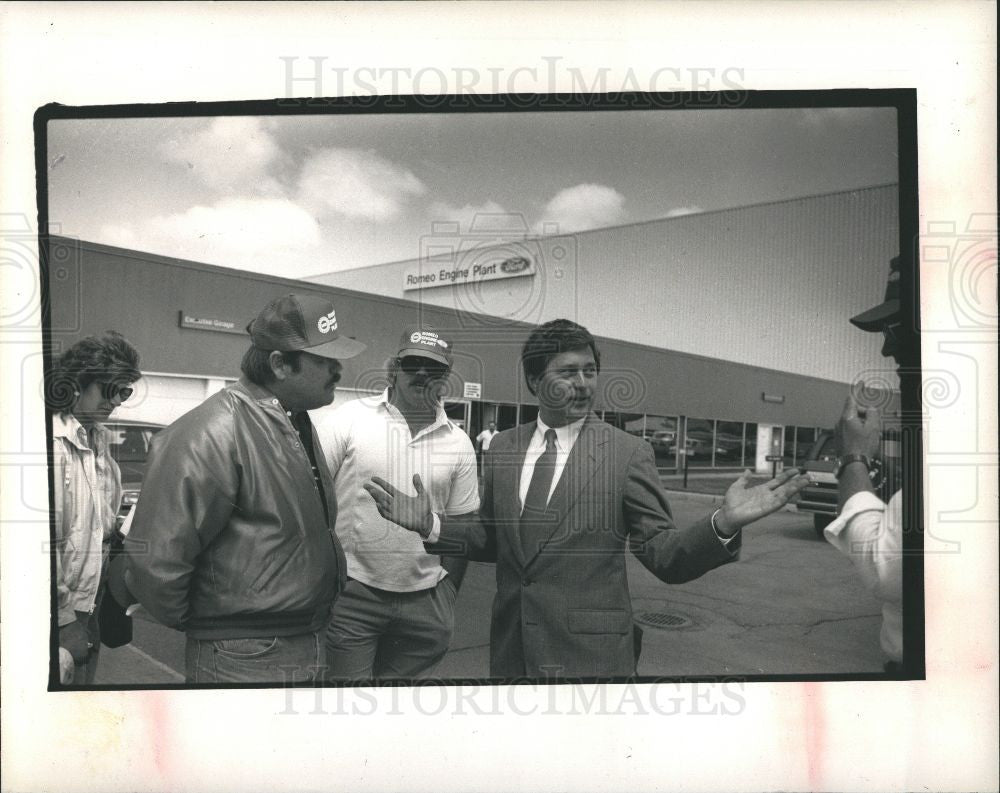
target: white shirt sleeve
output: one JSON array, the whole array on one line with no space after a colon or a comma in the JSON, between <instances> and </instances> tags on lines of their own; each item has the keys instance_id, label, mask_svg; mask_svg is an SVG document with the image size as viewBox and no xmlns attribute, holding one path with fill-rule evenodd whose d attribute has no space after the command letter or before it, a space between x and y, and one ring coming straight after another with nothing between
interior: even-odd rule
<instances>
[{"instance_id":1,"label":"white shirt sleeve","mask_svg":"<svg viewBox=\"0 0 1000 793\"><path fill-rule=\"evenodd\" d=\"M431 531L427 538L424 539L423 542L431 544L437 543L441 532L441 522L438 513L433 513L433 523Z\"/></svg>"},{"instance_id":2,"label":"white shirt sleeve","mask_svg":"<svg viewBox=\"0 0 1000 793\"><path fill-rule=\"evenodd\" d=\"M882 602L901 604L902 580L902 534L901 519L902 491L897 492L887 505L871 492L861 491L847 500L840 516L825 528L824 535L829 542L852 561L870 590Z\"/></svg>"},{"instance_id":3,"label":"white shirt sleeve","mask_svg":"<svg viewBox=\"0 0 1000 793\"><path fill-rule=\"evenodd\" d=\"M718 510L711 515L711 526L717 538L724 548L728 550L730 545L741 533L741 529L738 529L733 535L726 537L720 534L716 526L715 517L720 510Z\"/></svg>"},{"instance_id":4,"label":"white shirt sleeve","mask_svg":"<svg viewBox=\"0 0 1000 793\"><path fill-rule=\"evenodd\" d=\"M480 504L478 482L478 472L475 453L470 442L466 440L464 447L458 454L452 474L450 493L444 511L446 515L460 515L478 511Z\"/></svg>"},{"instance_id":5,"label":"white shirt sleeve","mask_svg":"<svg viewBox=\"0 0 1000 793\"><path fill-rule=\"evenodd\" d=\"M324 454L326 462L332 476L336 478L347 452L348 430L349 417L346 411L339 409L325 413L321 421L314 423L314 428Z\"/></svg>"}]
</instances>

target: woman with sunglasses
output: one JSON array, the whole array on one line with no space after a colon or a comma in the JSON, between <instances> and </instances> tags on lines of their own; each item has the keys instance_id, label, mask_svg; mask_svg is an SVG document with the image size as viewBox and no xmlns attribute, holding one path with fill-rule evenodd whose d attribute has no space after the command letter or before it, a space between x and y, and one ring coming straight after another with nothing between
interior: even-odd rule
<instances>
[{"instance_id":1,"label":"woman with sunglasses","mask_svg":"<svg viewBox=\"0 0 1000 793\"><path fill-rule=\"evenodd\" d=\"M115 530L115 520L122 496L120 469L110 453L109 434L102 424L133 391L131 384L141 377L138 352L116 331L106 331L100 337L90 336L79 341L58 358L46 381L46 401L52 415L53 458L59 646L70 653L75 665L72 681L63 676L63 683L92 684L96 674L100 635L97 612L104 593L110 542Z\"/></svg>"}]
</instances>

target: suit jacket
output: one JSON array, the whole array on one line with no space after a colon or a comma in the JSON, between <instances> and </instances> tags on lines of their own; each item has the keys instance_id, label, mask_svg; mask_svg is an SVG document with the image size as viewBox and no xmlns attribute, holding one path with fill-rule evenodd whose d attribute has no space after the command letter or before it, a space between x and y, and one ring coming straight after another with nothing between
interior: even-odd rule
<instances>
[{"instance_id":1,"label":"suit jacket","mask_svg":"<svg viewBox=\"0 0 1000 793\"><path fill-rule=\"evenodd\" d=\"M534 421L496 435L483 461L484 489L479 521L443 519L439 543L427 547L435 553L466 555L473 560L496 562L497 591L492 611L490 676L495 677L626 677L634 674L636 665L631 604L625 567L625 549L630 550L657 578L670 583L686 582L739 557L739 535L725 548L706 519L684 530L675 526L649 443L606 424L592 414L585 422L549 502L543 525L530 547L523 547L519 535L520 514L519 483L527 448L536 428Z\"/></svg>"}]
</instances>

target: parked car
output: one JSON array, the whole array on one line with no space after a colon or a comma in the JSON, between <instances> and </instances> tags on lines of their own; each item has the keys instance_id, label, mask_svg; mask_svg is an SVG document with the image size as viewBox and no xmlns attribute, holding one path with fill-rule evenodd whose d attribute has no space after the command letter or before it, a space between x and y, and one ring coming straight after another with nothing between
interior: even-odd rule
<instances>
[{"instance_id":1,"label":"parked car","mask_svg":"<svg viewBox=\"0 0 1000 793\"><path fill-rule=\"evenodd\" d=\"M692 437L690 436L685 438L685 443L684 452L687 464L692 464L701 463L710 464L712 457L712 441L711 437Z\"/></svg>"},{"instance_id":2,"label":"parked car","mask_svg":"<svg viewBox=\"0 0 1000 793\"><path fill-rule=\"evenodd\" d=\"M797 508L800 512L812 513L814 529L818 537L823 538L823 530L836 518L839 502L839 486L835 474L839 454L832 431L822 431L817 439L803 464L803 469L814 482L800 492ZM881 455L873 461L871 474L872 482L880 498L887 501L899 486L899 430L890 428L883 431Z\"/></svg>"},{"instance_id":3,"label":"parked car","mask_svg":"<svg viewBox=\"0 0 1000 793\"><path fill-rule=\"evenodd\" d=\"M120 528L131 507L137 502L146 468L146 460L151 438L165 425L154 423L123 419L113 419L103 423L111 435L111 454L118 464L121 471L123 491L122 501L116 519L116 528Z\"/></svg>"},{"instance_id":4,"label":"parked car","mask_svg":"<svg viewBox=\"0 0 1000 793\"><path fill-rule=\"evenodd\" d=\"M669 430L656 430L651 433L649 438L647 439L653 448L654 452L664 455L674 453L674 445L676 436L676 432Z\"/></svg>"}]
</instances>

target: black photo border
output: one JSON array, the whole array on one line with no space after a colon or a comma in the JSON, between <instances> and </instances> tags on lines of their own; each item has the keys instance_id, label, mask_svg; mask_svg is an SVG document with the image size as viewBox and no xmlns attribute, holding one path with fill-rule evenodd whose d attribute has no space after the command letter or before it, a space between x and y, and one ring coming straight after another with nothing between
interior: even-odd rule
<instances>
[{"instance_id":1,"label":"black photo border","mask_svg":"<svg viewBox=\"0 0 1000 793\"><path fill-rule=\"evenodd\" d=\"M901 670L893 673L719 675L549 679L455 678L413 681L374 681L344 686L317 683L291 684L287 687L321 687L530 684L783 682L897 680L925 680L925 626L923 476L922 470L923 416L920 374L920 288L917 257L918 230L917 91L913 88L886 89L746 90L663 93L623 92L608 94L555 93L547 94L377 96L75 106L49 104L37 109L33 120L38 218L43 361L47 371L53 362L49 273L48 150L47 123L56 120L75 120L191 117L459 113L587 112L616 111L651 112L697 110L843 108L895 108L897 116L899 251L902 264L900 281L904 358L900 381L903 456L903 593L904 657ZM71 686L59 684L54 502L51 414L46 410L46 438L48 462L51 600L49 691L108 690L271 689L281 686L253 684L178 684Z\"/></svg>"}]
</instances>

